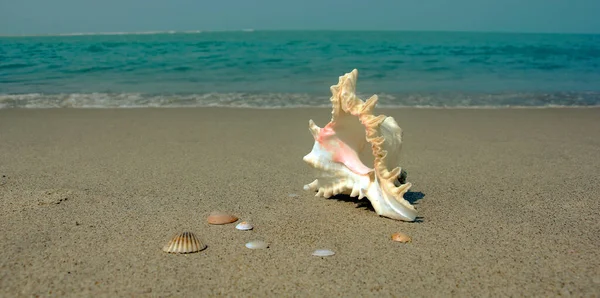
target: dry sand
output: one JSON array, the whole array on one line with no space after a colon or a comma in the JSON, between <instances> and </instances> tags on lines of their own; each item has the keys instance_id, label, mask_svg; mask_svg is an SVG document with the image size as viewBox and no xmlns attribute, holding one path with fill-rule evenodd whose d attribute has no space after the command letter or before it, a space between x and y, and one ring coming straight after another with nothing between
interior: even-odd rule
<instances>
[{"instance_id":1,"label":"dry sand","mask_svg":"<svg viewBox=\"0 0 600 298\"><path fill-rule=\"evenodd\" d=\"M0 296L248 296L384 296L407 297L472 296L600 296L600 109L458 110L381 109L377 111L395 117L404 131L403 165L413 186L408 198L415 202L420 218L414 224L378 217L368 206L351 199L322 199L302 190L303 185L313 180L311 169L301 160L314 143L307 127L310 117L323 127L331 116L328 109L263 110L206 108L202 109L40 110L0 110ZM169 255L160 250L174 233L185 230L193 231L209 246L204 252L187 255ZM206 216L213 210L227 210L255 224L253 232L236 231L234 225L208 226ZM243 245L254 238L269 241L270 249L250 250ZM390 235L399 231L413 236L412 244L392 243ZM334 250L337 255L325 258L312 257L311 252L320 247Z\"/></svg>"}]
</instances>

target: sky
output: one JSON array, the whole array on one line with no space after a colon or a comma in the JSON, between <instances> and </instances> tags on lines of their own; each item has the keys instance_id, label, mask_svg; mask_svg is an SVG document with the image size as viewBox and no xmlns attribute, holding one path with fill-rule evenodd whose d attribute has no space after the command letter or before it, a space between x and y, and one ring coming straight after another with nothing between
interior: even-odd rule
<instances>
[{"instance_id":1,"label":"sky","mask_svg":"<svg viewBox=\"0 0 600 298\"><path fill-rule=\"evenodd\" d=\"M130 32L176 30L235 30L244 29L267 30L412 30L529 32L552 33L600 33L600 0L344 0L212 0L66 0L0 0L0 35L47 34L86 32Z\"/></svg>"}]
</instances>

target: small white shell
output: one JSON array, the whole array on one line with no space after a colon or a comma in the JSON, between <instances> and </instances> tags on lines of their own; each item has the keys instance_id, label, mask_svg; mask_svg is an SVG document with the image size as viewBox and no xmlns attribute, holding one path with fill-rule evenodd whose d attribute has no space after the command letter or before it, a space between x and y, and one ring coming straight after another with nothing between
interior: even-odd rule
<instances>
[{"instance_id":1,"label":"small white shell","mask_svg":"<svg viewBox=\"0 0 600 298\"><path fill-rule=\"evenodd\" d=\"M243 221L236 225L236 229L244 231L251 230L253 229L253 226L249 223L245 221Z\"/></svg>"},{"instance_id":2,"label":"small white shell","mask_svg":"<svg viewBox=\"0 0 600 298\"><path fill-rule=\"evenodd\" d=\"M314 256L323 257L332 256L336 253L332 251L327 249L317 249L311 254Z\"/></svg>"},{"instance_id":3,"label":"small white shell","mask_svg":"<svg viewBox=\"0 0 600 298\"><path fill-rule=\"evenodd\" d=\"M269 247L269 244L263 241L259 240L254 240L245 244L246 247L250 249L265 249Z\"/></svg>"},{"instance_id":4,"label":"small white shell","mask_svg":"<svg viewBox=\"0 0 600 298\"><path fill-rule=\"evenodd\" d=\"M199 241L199 239L191 232L184 232L177 235L170 240L168 244L163 247L163 251L169 253L181 253L183 254L188 253L192 253L200 251L206 248L205 244Z\"/></svg>"}]
</instances>

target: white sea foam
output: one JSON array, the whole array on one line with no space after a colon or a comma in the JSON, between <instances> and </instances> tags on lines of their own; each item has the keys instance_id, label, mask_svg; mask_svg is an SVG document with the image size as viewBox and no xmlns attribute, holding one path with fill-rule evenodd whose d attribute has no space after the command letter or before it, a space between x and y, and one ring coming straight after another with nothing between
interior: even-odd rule
<instances>
[{"instance_id":1,"label":"white sea foam","mask_svg":"<svg viewBox=\"0 0 600 298\"><path fill-rule=\"evenodd\" d=\"M209 32L254 32L256 29L242 29L238 30L166 30L148 31L126 32L128 31L120 32L71 32L63 33L41 34L30 34L16 35L18 36L79 36L112 35L147 35L170 34L197 34ZM15 35L0 35L0 37L6 37L15 36Z\"/></svg>"},{"instance_id":2,"label":"white sea foam","mask_svg":"<svg viewBox=\"0 0 600 298\"><path fill-rule=\"evenodd\" d=\"M258 93L254 94L238 93L174 94L153 95L137 93L87 93L49 94L31 93L29 94L0 94L0 109L19 108L35 108L39 109L52 108L170 108L193 107L221 107L271 109L294 108L330 107L329 96L294 93ZM541 101L532 95L522 94L520 98L526 100L518 105L503 103L504 98L515 98L513 94L492 97L484 96L492 101L482 103L480 97L464 97L469 100L458 97L444 97L429 95L395 95L381 94L378 107L383 108L457 109L487 109L510 108L528 109L551 108L579 108L600 107L600 105L587 105L576 102L563 101L566 103L551 101L540 104ZM360 98L368 98L366 96L359 94Z\"/></svg>"}]
</instances>

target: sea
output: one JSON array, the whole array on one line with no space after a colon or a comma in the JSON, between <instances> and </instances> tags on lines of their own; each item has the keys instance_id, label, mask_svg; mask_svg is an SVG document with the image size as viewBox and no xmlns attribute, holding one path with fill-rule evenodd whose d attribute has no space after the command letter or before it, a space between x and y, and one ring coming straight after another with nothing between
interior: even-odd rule
<instances>
[{"instance_id":1,"label":"sea","mask_svg":"<svg viewBox=\"0 0 600 298\"><path fill-rule=\"evenodd\" d=\"M600 106L600 35L509 33L388 31L276 31L241 30L237 31L140 32L136 33L83 33L35 36L0 36L0 109L21 108L128 108L151 107L221 107L266 108L330 107L330 86L337 84L340 75L358 69L357 93L363 100L376 93L379 97L378 107L460 108L502 108L593 107Z\"/></svg>"}]
</instances>

